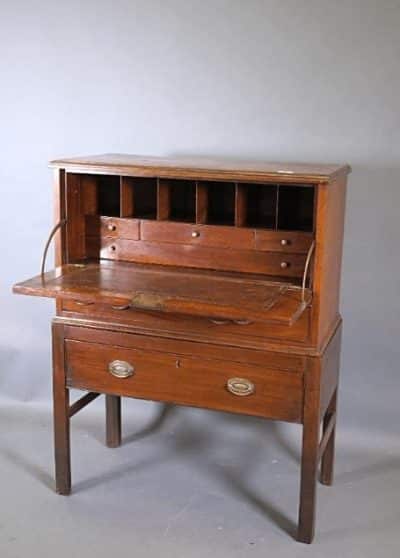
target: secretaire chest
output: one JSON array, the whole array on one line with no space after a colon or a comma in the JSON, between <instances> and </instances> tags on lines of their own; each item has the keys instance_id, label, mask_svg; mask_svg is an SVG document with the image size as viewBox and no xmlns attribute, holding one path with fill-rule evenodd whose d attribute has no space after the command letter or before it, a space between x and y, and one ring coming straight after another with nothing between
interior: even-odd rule
<instances>
[{"instance_id":1,"label":"secretaire chest","mask_svg":"<svg viewBox=\"0 0 400 558\"><path fill-rule=\"evenodd\" d=\"M262 163L150 158L122 155L105 155L53 161L56 223L52 232L56 245L56 269L41 274L14 287L16 293L56 298L57 304L53 330L57 490L63 494L70 491L69 452L69 418L101 392L107 395L107 441L110 446L120 445L120 396L138 397L296 422L303 424L303 456L299 540L312 541L316 472L321 459L323 481L331 483L341 325L338 308L346 183L349 166ZM69 406L69 390L72 386L89 392L79 401ZM319 440L319 423L323 421L323 437Z\"/></svg>"}]
</instances>

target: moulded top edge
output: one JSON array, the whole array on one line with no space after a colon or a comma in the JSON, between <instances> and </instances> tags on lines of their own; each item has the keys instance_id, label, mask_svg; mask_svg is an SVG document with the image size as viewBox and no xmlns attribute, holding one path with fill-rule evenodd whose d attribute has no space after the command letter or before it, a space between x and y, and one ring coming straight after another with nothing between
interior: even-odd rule
<instances>
[{"instance_id":1,"label":"moulded top edge","mask_svg":"<svg viewBox=\"0 0 400 558\"><path fill-rule=\"evenodd\" d=\"M347 175L351 170L349 165L297 163L278 163L243 160L216 159L200 157L196 158L183 157L179 158L167 158L121 154L105 154L99 155L68 158L50 161L50 167L57 168L63 168L69 171L83 172L106 173L137 176L148 176L224 180L257 180L269 179L288 181L328 182L339 175Z\"/></svg>"}]
</instances>

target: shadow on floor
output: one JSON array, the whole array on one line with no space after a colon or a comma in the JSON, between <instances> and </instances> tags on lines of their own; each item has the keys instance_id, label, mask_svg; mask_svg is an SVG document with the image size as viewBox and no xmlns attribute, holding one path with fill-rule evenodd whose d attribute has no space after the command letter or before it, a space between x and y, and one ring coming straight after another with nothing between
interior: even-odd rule
<instances>
[{"instance_id":1,"label":"shadow on floor","mask_svg":"<svg viewBox=\"0 0 400 558\"><path fill-rule=\"evenodd\" d=\"M7 448L3 448L0 455L4 458L14 466L22 470L28 475L38 481L47 488L53 490L55 489L55 485L53 477L42 469L41 467L33 463L28 459L24 456L14 451Z\"/></svg>"}]
</instances>

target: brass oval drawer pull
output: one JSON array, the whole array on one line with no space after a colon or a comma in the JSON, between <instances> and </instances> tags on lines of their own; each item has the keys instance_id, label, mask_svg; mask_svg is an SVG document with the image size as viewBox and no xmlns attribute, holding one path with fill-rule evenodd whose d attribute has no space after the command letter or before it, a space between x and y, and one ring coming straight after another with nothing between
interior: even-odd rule
<instances>
[{"instance_id":1,"label":"brass oval drawer pull","mask_svg":"<svg viewBox=\"0 0 400 558\"><path fill-rule=\"evenodd\" d=\"M130 304L126 304L124 305L113 305L111 306L112 310L116 310L120 311L129 309L130 308Z\"/></svg>"},{"instance_id":2,"label":"brass oval drawer pull","mask_svg":"<svg viewBox=\"0 0 400 558\"><path fill-rule=\"evenodd\" d=\"M248 379L235 377L236 378L230 378L227 382L227 387L228 391L234 395L239 396L247 396L253 394L255 390L254 384Z\"/></svg>"},{"instance_id":3,"label":"brass oval drawer pull","mask_svg":"<svg viewBox=\"0 0 400 558\"><path fill-rule=\"evenodd\" d=\"M249 325L253 323L253 321L245 319L237 319L239 320L234 320L234 323L237 325Z\"/></svg>"},{"instance_id":4,"label":"brass oval drawer pull","mask_svg":"<svg viewBox=\"0 0 400 558\"><path fill-rule=\"evenodd\" d=\"M225 325L233 322L230 321L232 320L224 319L210 318L210 322L214 324L215 325Z\"/></svg>"},{"instance_id":5,"label":"brass oval drawer pull","mask_svg":"<svg viewBox=\"0 0 400 558\"><path fill-rule=\"evenodd\" d=\"M123 379L124 378L128 378L134 374L134 367L129 363L125 361L119 360L115 360L110 362L108 368L109 372L115 377Z\"/></svg>"},{"instance_id":6,"label":"brass oval drawer pull","mask_svg":"<svg viewBox=\"0 0 400 558\"><path fill-rule=\"evenodd\" d=\"M76 305L81 306L89 306L94 304L94 302L86 301L81 301L77 300L75 301L74 301Z\"/></svg>"}]
</instances>

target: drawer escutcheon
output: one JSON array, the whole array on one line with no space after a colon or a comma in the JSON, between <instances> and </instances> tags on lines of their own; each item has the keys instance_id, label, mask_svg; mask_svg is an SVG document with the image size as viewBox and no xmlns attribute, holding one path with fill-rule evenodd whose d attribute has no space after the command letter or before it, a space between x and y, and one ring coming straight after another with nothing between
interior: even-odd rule
<instances>
[{"instance_id":1,"label":"drawer escutcheon","mask_svg":"<svg viewBox=\"0 0 400 558\"><path fill-rule=\"evenodd\" d=\"M239 396L247 396L253 394L255 390L254 384L250 380L243 378L234 377L229 379L226 384L228 391L234 395Z\"/></svg>"},{"instance_id":2,"label":"drawer escutcheon","mask_svg":"<svg viewBox=\"0 0 400 558\"><path fill-rule=\"evenodd\" d=\"M125 361L119 360L115 360L109 363L108 368L109 372L115 377L120 378L126 378L131 377L134 373L134 367L129 363Z\"/></svg>"}]
</instances>

